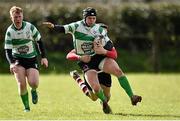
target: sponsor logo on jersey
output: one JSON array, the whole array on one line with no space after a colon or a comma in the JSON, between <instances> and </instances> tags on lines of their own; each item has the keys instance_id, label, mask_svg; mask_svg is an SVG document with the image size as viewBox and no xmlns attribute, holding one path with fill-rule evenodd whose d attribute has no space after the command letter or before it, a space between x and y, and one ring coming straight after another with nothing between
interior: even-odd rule
<instances>
[{"instance_id":1,"label":"sponsor logo on jersey","mask_svg":"<svg viewBox=\"0 0 180 121\"><path fill-rule=\"evenodd\" d=\"M88 54L93 52L93 43L88 42L84 42L81 46L81 48L85 54L87 53Z\"/></svg>"},{"instance_id":2,"label":"sponsor logo on jersey","mask_svg":"<svg viewBox=\"0 0 180 121\"><path fill-rule=\"evenodd\" d=\"M28 50L29 52L29 48L26 44L25 46L22 46L17 49L20 54L27 54Z\"/></svg>"}]
</instances>

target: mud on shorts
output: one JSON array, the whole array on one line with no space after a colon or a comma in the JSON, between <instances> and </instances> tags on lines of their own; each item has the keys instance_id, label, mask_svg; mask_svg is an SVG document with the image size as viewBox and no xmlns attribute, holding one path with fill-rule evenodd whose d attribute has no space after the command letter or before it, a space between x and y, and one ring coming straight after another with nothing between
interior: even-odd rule
<instances>
[{"instance_id":1,"label":"mud on shorts","mask_svg":"<svg viewBox=\"0 0 180 121\"><path fill-rule=\"evenodd\" d=\"M15 57L15 64L19 65L25 68L26 69L33 68L39 70L39 67L37 57L29 58L27 58Z\"/></svg>"}]
</instances>

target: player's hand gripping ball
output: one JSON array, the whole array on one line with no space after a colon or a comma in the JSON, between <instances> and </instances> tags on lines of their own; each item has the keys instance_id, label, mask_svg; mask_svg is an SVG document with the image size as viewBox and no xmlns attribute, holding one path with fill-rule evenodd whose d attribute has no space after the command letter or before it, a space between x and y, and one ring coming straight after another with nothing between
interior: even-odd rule
<instances>
[{"instance_id":1,"label":"player's hand gripping ball","mask_svg":"<svg viewBox=\"0 0 180 121\"><path fill-rule=\"evenodd\" d=\"M94 45L94 47L98 47L103 46L103 37L99 36L95 38L93 43Z\"/></svg>"}]
</instances>

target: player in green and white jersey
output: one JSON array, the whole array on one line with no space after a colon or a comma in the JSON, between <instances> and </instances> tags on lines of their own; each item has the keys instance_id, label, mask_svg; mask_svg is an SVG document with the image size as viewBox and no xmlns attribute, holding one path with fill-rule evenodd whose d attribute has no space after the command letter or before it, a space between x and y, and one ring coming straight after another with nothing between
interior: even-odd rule
<instances>
[{"instance_id":1,"label":"player in green and white jersey","mask_svg":"<svg viewBox=\"0 0 180 121\"><path fill-rule=\"evenodd\" d=\"M86 79L93 90L96 94L99 99L103 102L103 109L104 113L111 113L111 110L107 102L107 100L100 86L99 81L97 75L99 70L101 70L106 73L112 74L116 76L121 86L126 92L127 94L130 98L132 105L136 105L137 103L141 101L142 97L134 94L129 83L127 78L114 59L107 57L113 54L109 51L113 48L113 46L112 42L107 35L106 31L98 24L96 24L96 14L97 14L95 9L91 7L87 7L87 8L83 10L83 15L84 19L79 21L75 22L65 25L55 25L49 22L44 22L44 25L48 26L48 27L60 32L64 32L65 34L69 33L72 34L73 38L74 48L76 50L76 54L80 56L79 60L79 64L80 68L84 71Z\"/></svg>"},{"instance_id":2,"label":"player in green and white jersey","mask_svg":"<svg viewBox=\"0 0 180 121\"><path fill-rule=\"evenodd\" d=\"M6 57L10 65L10 70L14 75L18 85L18 90L25 108L24 111L26 112L30 111L29 101L28 96L27 86L26 77L28 82L28 83L31 88L32 100L33 104L37 104L38 100L37 87L38 89L39 81L39 77L38 64L37 59L38 51L40 51L41 57L41 64L45 66L46 67L48 67L48 61L46 58L45 52L42 41L41 40L41 36L39 32L35 26L28 22L24 21L23 20L23 12L22 8L16 6L12 6L10 10L10 15L12 22L12 23L8 28L6 32L5 39L5 49Z\"/></svg>"},{"instance_id":3,"label":"player in green and white jersey","mask_svg":"<svg viewBox=\"0 0 180 121\"><path fill-rule=\"evenodd\" d=\"M84 75L83 73L84 80L82 79L81 78L77 71L75 70L73 71L71 71L70 74L73 78L78 84L78 85L84 94L89 97L92 101L96 101L98 98L94 93L92 89L87 82L84 76ZM111 75L103 72L101 70L98 74L98 77L99 83L102 89L107 100L108 102L110 99L111 95L110 91L112 83ZM67 55L66 58L69 60L75 61L79 61L79 58L82 56L77 55L75 49L71 50ZM115 48L112 48L111 52L112 54L108 57L115 59L117 58L117 53ZM100 24L106 31L108 30L108 26L102 23L97 23Z\"/></svg>"}]
</instances>

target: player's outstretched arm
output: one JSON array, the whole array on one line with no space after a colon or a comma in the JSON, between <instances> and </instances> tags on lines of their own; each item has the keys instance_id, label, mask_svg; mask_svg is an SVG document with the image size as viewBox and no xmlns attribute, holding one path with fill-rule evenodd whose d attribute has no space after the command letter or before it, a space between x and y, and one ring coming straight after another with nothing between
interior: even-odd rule
<instances>
[{"instance_id":1,"label":"player's outstretched arm","mask_svg":"<svg viewBox=\"0 0 180 121\"><path fill-rule=\"evenodd\" d=\"M54 24L50 22L43 22L42 24L47 27L51 29L54 28Z\"/></svg>"},{"instance_id":2,"label":"player's outstretched arm","mask_svg":"<svg viewBox=\"0 0 180 121\"><path fill-rule=\"evenodd\" d=\"M50 22L43 22L42 24L47 27L61 33L65 33L65 29L63 25L56 25Z\"/></svg>"}]
</instances>

